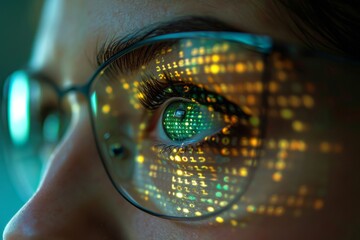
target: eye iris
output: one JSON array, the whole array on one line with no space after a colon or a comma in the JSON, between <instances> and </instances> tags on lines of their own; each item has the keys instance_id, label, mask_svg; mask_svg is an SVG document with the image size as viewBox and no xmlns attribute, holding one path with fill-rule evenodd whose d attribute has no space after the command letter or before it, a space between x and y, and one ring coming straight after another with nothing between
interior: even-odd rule
<instances>
[{"instance_id":1,"label":"eye iris","mask_svg":"<svg viewBox=\"0 0 360 240\"><path fill-rule=\"evenodd\" d=\"M176 141L182 141L187 140L191 138L204 131L211 129L213 124L211 119L212 117L211 112L207 108L196 103L183 101L177 101L168 105L164 112L163 119L163 124L164 130L166 134L171 140Z\"/></svg>"}]
</instances>

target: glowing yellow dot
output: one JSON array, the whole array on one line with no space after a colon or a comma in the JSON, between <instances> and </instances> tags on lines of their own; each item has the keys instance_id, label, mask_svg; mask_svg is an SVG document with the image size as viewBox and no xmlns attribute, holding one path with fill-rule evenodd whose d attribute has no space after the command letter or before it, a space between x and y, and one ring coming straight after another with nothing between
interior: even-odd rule
<instances>
[{"instance_id":1,"label":"glowing yellow dot","mask_svg":"<svg viewBox=\"0 0 360 240\"><path fill-rule=\"evenodd\" d=\"M189 210L186 208L184 208L183 211L185 213L189 213Z\"/></svg>"},{"instance_id":2,"label":"glowing yellow dot","mask_svg":"<svg viewBox=\"0 0 360 240\"><path fill-rule=\"evenodd\" d=\"M293 129L298 132L299 132L303 131L305 127L304 128L304 124L300 121L294 121L292 124Z\"/></svg>"},{"instance_id":3,"label":"glowing yellow dot","mask_svg":"<svg viewBox=\"0 0 360 240\"><path fill-rule=\"evenodd\" d=\"M293 116L293 111L289 109L282 109L280 113L282 117L282 118L287 119L291 119Z\"/></svg>"},{"instance_id":4,"label":"glowing yellow dot","mask_svg":"<svg viewBox=\"0 0 360 240\"><path fill-rule=\"evenodd\" d=\"M258 209L258 212L259 214L263 214L265 212L266 208L264 205L260 205Z\"/></svg>"},{"instance_id":5,"label":"glowing yellow dot","mask_svg":"<svg viewBox=\"0 0 360 240\"><path fill-rule=\"evenodd\" d=\"M176 195L176 197L181 198L183 198L183 194L181 192L177 192Z\"/></svg>"},{"instance_id":6,"label":"glowing yellow dot","mask_svg":"<svg viewBox=\"0 0 360 240\"><path fill-rule=\"evenodd\" d=\"M142 93L138 93L138 95L137 95L139 99L144 99L144 94Z\"/></svg>"},{"instance_id":7,"label":"glowing yellow dot","mask_svg":"<svg viewBox=\"0 0 360 240\"><path fill-rule=\"evenodd\" d=\"M233 227L236 227L238 224L239 223L235 220L231 220L230 222Z\"/></svg>"},{"instance_id":8,"label":"glowing yellow dot","mask_svg":"<svg viewBox=\"0 0 360 240\"><path fill-rule=\"evenodd\" d=\"M318 199L314 201L314 209L319 210L323 208L324 207L324 203L322 199Z\"/></svg>"},{"instance_id":9,"label":"glowing yellow dot","mask_svg":"<svg viewBox=\"0 0 360 240\"><path fill-rule=\"evenodd\" d=\"M181 157L179 155L175 155L175 161L179 161L177 162L181 161Z\"/></svg>"},{"instance_id":10,"label":"glowing yellow dot","mask_svg":"<svg viewBox=\"0 0 360 240\"><path fill-rule=\"evenodd\" d=\"M108 86L107 86L105 90L108 94L111 94L113 91L112 87Z\"/></svg>"},{"instance_id":11,"label":"glowing yellow dot","mask_svg":"<svg viewBox=\"0 0 360 240\"><path fill-rule=\"evenodd\" d=\"M246 211L252 213L256 211L256 210L255 206L251 205L249 205L246 207Z\"/></svg>"},{"instance_id":12,"label":"glowing yellow dot","mask_svg":"<svg viewBox=\"0 0 360 240\"><path fill-rule=\"evenodd\" d=\"M278 182L280 182L282 179L282 173L280 172L275 172L272 176L273 181Z\"/></svg>"},{"instance_id":13,"label":"glowing yellow dot","mask_svg":"<svg viewBox=\"0 0 360 240\"><path fill-rule=\"evenodd\" d=\"M230 152L228 148L222 148L221 150L221 154L226 156L230 154Z\"/></svg>"},{"instance_id":14,"label":"glowing yellow dot","mask_svg":"<svg viewBox=\"0 0 360 240\"><path fill-rule=\"evenodd\" d=\"M256 70L260 72L263 71L264 65L262 61L256 61L255 66Z\"/></svg>"},{"instance_id":15,"label":"glowing yellow dot","mask_svg":"<svg viewBox=\"0 0 360 240\"><path fill-rule=\"evenodd\" d=\"M221 130L222 132L222 134L226 135L230 134L230 130L229 127L225 127Z\"/></svg>"},{"instance_id":16,"label":"glowing yellow dot","mask_svg":"<svg viewBox=\"0 0 360 240\"><path fill-rule=\"evenodd\" d=\"M285 139L281 139L278 144L279 146L279 148L283 149L287 149L289 146L289 142Z\"/></svg>"},{"instance_id":17,"label":"glowing yellow dot","mask_svg":"<svg viewBox=\"0 0 360 240\"><path fill-rule=\"evenodd\" d=\"M283 150L279 152L277 153L279 154L277 154L280 159L282 160L286 158L287 158L288 155L287 151Z\"/></svg>"},{"instance_id":18,"label":"glowing yellow dot","mask_svg":"<svg viewBox=\"0 0 360 240\"><path fill-rule=\"evenodd\" d=\"M288 206L293 206L295 203L295 197L294 196L290 196L289 198L288 196L287 203Z\"/></svg>"},{"instance_id":19,"label":"glowing yellow dot","mask_svg":"<svg viewBox=\"0 0 360 240\"><path fill-rule=\"evenodd\" d=\"M275 167L277 170L281 170L285 169L286 165L284 161L277 161L275 165Z\"/></svg>"},{"instance_id":20,"label":"glowing yellow dot","mask_svg":"<svg viewBox=\"0 0 360 240\"><path fill-rule=\"evenodd\" d=\"M301 104L301 99L300 101L299 97L295 96L291 96L289 100L290 104L294 107L299 107Z\"/></svg>"},{"instance_id":21,"label":"glowing yellow dot","mask_svg":"<svg viewBox=\"0 0 360 240\"><path fill-rule=\"evenodd\" d=\"M258 139L256 138L251 138L250 141L250 145L254 147L256 147L258 144Z\"/></svg>"},{"instance_id":22,"label":"glowing yellow dot","mask_svg":"<svg viewBox=\"0 0 360 240\"><path fill-rule=\"evenodd\" d=\"M303 141L299 141L293 140L292 142L291 140L290 148L293 150L305 151L307 147L305 142Z\"/></svg>"},{"instance_id":23,"label":"glowing yellow dot","mask_svg":"<svg viewBox=\"0 0 360 240\"><path fill-rule=\"evenodd\" d=\"M258 93L262 93L263 89L263 84L261 82L257 81L255 84L255 89Z\"/></svg>"},{"instance_id":24,"label":"glowing yellow dot","mask_svg":"<svg viewBox=\"0 0 360 240\"><path fill-rule=\"evenodd\" d=\"M141 123L139 126L140 131L141 130L144 130L146 128L146 124L145 123Z\"/></svg>"},{"instance_id":25,"label":"glowing yellow dot","mask_svg":"<svg viewBox=\"0 0 360 240\"><path fill-rule=\"evenodd\" d=\"M103 105L102 110L102 111L104 114L108 114L109 113L111 109L110 105L107 104Z\"/></svg>"},{"instance_id":26,"label":"glowing yellow dot","mask_svg":"<svg viewBox=\"0 0 360 240\"><path fill-rule=\"evenodd\" d=\"M267 213L268 215L272 215L274 212L274 207L273 206L269 206L267 209Z\"/></svg>"},{"instance_id":27,"label":"glowing yellow dot","mask_svg":"<svg viewBox=\"0 0 360 240\"><path fill-rule=\"evenodd\" d=\"M268 161L267 164L268 169L273 169L274 167L274 162L272 161Z\"/></svg>"},{"instance_id":28,"label":"glowing yellow dot","mask_svg":"<svg viewBox=\"0 0 360 240\"><path fill-rule=\"evenodd\" d=\"M281 207L277 207L275 210L275 215L280 216L284 214L285 210L285 208L280 206Z\"/></svg>"},{"instance_id":29,"label":"glowing yellow dot","mask_svg":"<svg viewBox=\"0 0 360 240\"><path fill-rule=\"evenodd\" d=\"M210 67L210 70L212 74L216 74L219 73L220 69L220 66L216 64L212 64Z\"/></svg>"},{"instance_id":30,"label":"glowing yellow dot","mask_svg":"<svg viewBox=\"0 0 360 240\"><path fill-rule=\"evenodd\" d=\"M308 108L312 108L314 105L314 101L312 97L308 95L304 95L306 96L303 96L303 102L304 106Z\"/></svg>"},{"instance_id":31,"label":"glowing yellow dot","mask_svg":"<svg viewBox=\"0 0 360 240\"><path fill-rule=\"evenodd\" d=\"M137 162L139 163L143 163L144 161L144 156L143 155L139 155L137 158Z\"/></svg>"},{"instance_id":32,"label":"glowing yellow dot","mask_svg":"<svg viewBox=\"0 0 360 240\"><path fill-rule=\"evenodd\" d=\"M255 105L256 103L256 99L254 95L248 95L246 99L248 105Z\"/></svg>"},{"instance_id":33,"label":"glowing yellow dot","mask_svg":"<svg viewBox=\"0 0 360 240\"><path fill-rule=\"evenodd\" d=\"M320 145L320 151L326 153L330 152L331 148L331 145L327 142L322 142Z\"/></svg>"},{"instance_id":34,"label":"glowing yellow dot","mask_svg":"<svg viewBox=\"0 0 360 240\"><path fill-rule=\"evenodd\" d=\"M123 87L125 90L129 89L130 85L127 83L123 83Z\"/></svg>"},{"instance_id":35,"label":"glowing yellow dot","mask_svg":"<svg viewBox=\"0 0 360 240\"><path fill-rule=\"evenodd\" d=\"M216 221L219 223L223 223L224 221L225 220L221 217L216 217Z\"/></svg>"},{"instance_id":36,"label":"glowing yellow dot","mask_svg":"<svg viewBox=\"0 0 360 240\"><path fill-rule=\"evenodd\" d=\"M279 87L278 88L278 84L276 82L272 81L269 83L269 91L273 93L277 92Z\"/></svg>"},{"instance_id":37,"label":"glowing yellow dot","mask_svg":"<svg viewBox=\"0 0 360 240\"><path fill-rule=\"evenodd\" d=\"M216 210L212 207L210 205L207 209L208 212L214 212Z\"/></svg>"},{"instance_id":38,"label":"glowing yellow dot","mask_svg":"<svg viewBox=\"0 0 360 240\"><path fill-rule=\"evenodd\" d=\"M219 61L220 60L220 56L216 54L212 56L212 61L215 63Z\"/></svg>"},{"instance_id":39,"label":"glowing yellow dot","mask_svg":"<svg viewBox=\"0 0 360 240\"><path fill-rule=\"evenodd\" d=\"M248 172L247 168L243 167L241 168L240 169L240 176L244 177L248 176Z\"/></svg>"},{"instance_id":40,"label":"glowing yellow dot","mask_svg":"<svg viewBox=\"0 0 360 240\"><path fill-rule=\"evenodd\" d=\"M136 109L140 109L140 107L141 105L136 103L135 105L134 103L134 108Z\"/></svg>"},{"instance_id":41,"label":"glowing yellow dot","mask_svg":"<svg viewBox=\"0 0 360 240\"><path fill-rule=\"evenodd\" d=\"M239 73L243 73L245 70L245 64L241 63L237 63L235 66L235 71Z\"/></svg>"},{"instance_id":42,"label":"glowing yellow dot","mask_svg":"<svg viewBox=\"0 0 360 240\"><path fill-rule=\"evenodd\" d=\"M236 210L240 207L236 204L234 204L232 207L233 210Z\"/></svg>"},{"instance_id":43,"label":"glowing yellow dot","mask_svg":"<svg viewBox=\"0 0 360 240\"><path fill-rule=\"evenodd\" d=\"M183 175L183 171L179 169L177 171L177 175L182 176Z\"/></svg>"},{"instance_id":44,"label":"glowing yellow dot","mask_svg":"<svg viewBox=\"0 0 360 240\"><path fill-rule=\"evenodd\" d=\"M270 203L275 204L278 202L279 198L276 194L275 194L271 196L270 199Z\"/></svg>"},{"instance_id":45,"label":"glowing yellow dot","mask_svg":"<svg viewBox=\"0 0 360 240\"><path fill-rule=\"evenodd\" d=\"M304 185L302 186L300 186L299 191L299 195L303 195L301 196L307 195L308 191L308 188Z\"/></svg>"},{"instance_id":46,"label":"glowing yellow dot","mask_svg":"<svg viewBox=\"0 0 360 240\"><path fill-rule=\"evenodd\" d=\"M195 213L196 216L201 216L202 215L201 212L197 211Z\"/></svg>"}]
</instances>

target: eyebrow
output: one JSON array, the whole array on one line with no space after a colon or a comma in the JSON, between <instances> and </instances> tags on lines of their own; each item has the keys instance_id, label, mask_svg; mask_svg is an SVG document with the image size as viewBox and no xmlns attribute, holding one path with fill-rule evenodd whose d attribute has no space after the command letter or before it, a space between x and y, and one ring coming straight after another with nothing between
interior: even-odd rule
<instances>
[{"instance_id":1,"label":"eyebrow","mask_svg":"<svg viewBox=\"0 0 360 240\"><path fill-rule=\"evenodd\" d=\"M98 67L103 64L113 56L134 44L146 39L170 33L186 32L193 31L220 31L239 32L243 32L243 31L217 19L209 17L187 16L188 17L177 18L170 21L156 23L148 26L138 31L129 34L119 38L114 38L108 39L99 47L98 45L97 50L96 59ZM137 56L133 56L130 54L128 54L128 59L137 59L142 60Z\"/></svg>"}]
</instances>

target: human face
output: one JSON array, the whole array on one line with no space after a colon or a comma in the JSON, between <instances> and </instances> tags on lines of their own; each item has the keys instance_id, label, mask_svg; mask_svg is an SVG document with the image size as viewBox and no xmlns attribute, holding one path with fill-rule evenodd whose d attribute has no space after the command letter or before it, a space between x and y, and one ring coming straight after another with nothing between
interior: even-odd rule
<instances>
[{"instance_id":1,"label":"human face","mask_svg":"<svg viewBox=\"0 0 360 240\"><path fill-rule=\"evenodd\" d=\"M302 100L310 109L315 101L318 110L328 109L327 115L312 115L316 112L295 109L300 99L294 97L288 101L278 98L269 101L269 106L274 100L278 106L288 105L295 114L303 114L300 121L289 121L296 131L287 132L284 121L280 124L276 119L268 122L263 163L259 166L246 194L250 202L246 203L240 202L234 205L246 211L236 211L235 206L220 216L198 221L173 221L152 216L136 208L121 197L112 185L100 159L89 117L88 102L83 95L74 92L67 94L64 100L70 107L71 121L66 134L54 150L46 163L46 169L39 188L8 225L4 234L4 239L80 239L233 239L312 239L338 239L346 234L348 225L356 215L350 211L357 201L347 196L357 196L352 179L356 170L347 165L355 161L356 149L353 140L359 130L344 128L345 123L352 124L355 120L341 119L337 112L346 101L336 104L323 100L319 93L307 96L315 91L311 80L308 85L297 82L300 89L307 89ZM31 70L45 75L63 89L73 85L85 84L96 69L96 51L99 45L114 36L121 37L160 22L172 21L180 17L195 16L210 16L243 31L265 34L289 42L300 43L275 16L274 7L265 2L233 1L137 1L48 1L44 9L44 15L35 44L34 52L29 64ZM279 72L271 86L275 88L284 87L284 72ZM318 135L304 131L316 124L321 125L321 120L327 121L325 131L317 126ZM292 112L283 108L283 115L287 118ZM280 62L286 70L287 61ZM276 115L275 107L269 114ZM325 189L326 194L317 194ZM209 27L201 30L213 30ZM326 94L332 92L325 89Z\"/></svg>"}]
</instances>

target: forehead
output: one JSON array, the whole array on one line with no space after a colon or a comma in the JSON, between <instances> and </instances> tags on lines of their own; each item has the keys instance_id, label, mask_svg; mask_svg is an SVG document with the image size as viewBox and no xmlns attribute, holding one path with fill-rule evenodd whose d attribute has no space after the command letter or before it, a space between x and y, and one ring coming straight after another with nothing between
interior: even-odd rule
<instances>
[{"instance_id":1,"label":"forehead","mask_svg":"<svg viewBox=\"0 0 360 240\"><path fill-rule=\"evenodd\" d=\"M183 1L151 0L146 1L110 0L86 0L70 1L52 0L45 3L42 19L30 65L33 70L44 72L60 85L64 86L76 83L84 83L96 68L96 49L109 38L124 36L132 32L137 31L151 24L171 20L175 18L187 16L209 16L220 20L241 30L263 34L267 34L290 41L294 40L286 31L281 29L276 21L275 13L269 10L269 5L259 1L209 1L187 0Z\"/></svg>"}]
</instances>

